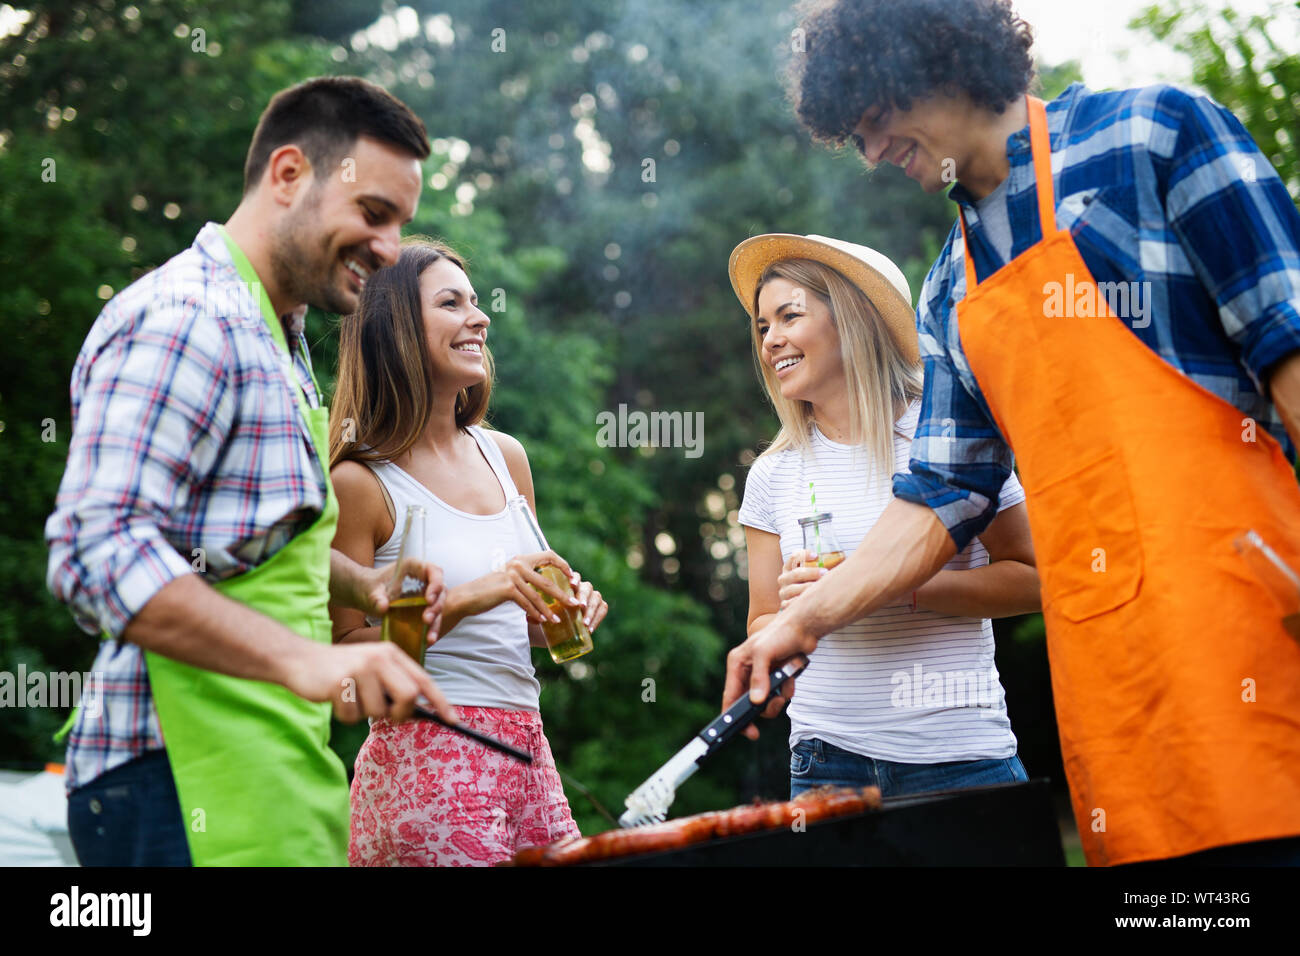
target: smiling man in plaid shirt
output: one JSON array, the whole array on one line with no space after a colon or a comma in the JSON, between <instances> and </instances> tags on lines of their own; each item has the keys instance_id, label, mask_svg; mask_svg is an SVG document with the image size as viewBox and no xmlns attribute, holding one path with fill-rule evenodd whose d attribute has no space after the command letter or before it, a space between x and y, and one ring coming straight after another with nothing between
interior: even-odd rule
<instances>
[{"instance_id":1,"label":"smiling man in plaid shirt","mask_svg":"<svg viewBox=\"0 0 1300 956\"><path fill-rule=\"evenodd\" d=\"M1085 854L1093 865L1182 858L1190 862L1300 863L1300 651L1268 592L1233 546L1251 528L1300 568L1300 499L1291 462L1300 428L1300 217L1280 179L1234 115L1209 99L1166 86L1098 94L1075 84L1048 105L1026 95L1033 73L1030 30L1004 0L832 0L806 15L807 53L796 65L797 113L818 139L856 145L869 164L892 162L931 193L949 186L960 215L921 292L917 316L926 387L909 470L894 477L895 500L853 555L730 655L724 706L744 693L765 694L770 667L922 583L989 524L1013 461L1024 485L1039 567L1062 752Z\"/></svg>"},{"instance_id":2,"label":"smiling man in plaid shirt","mask_svg":"<svg viewBox=\"0 0 1300 956\"><path fill-rule=\"evenodd\" d=\"M112 298L89 333L72 373L73 434L55 511L47 522L49 585L87 631L105 636L93 668L103 679L103 708L78 714L67 754L70 832L83 865L132 865L345 863L348 791L342 765L327 747L330 710L347 722L366 716L405 719L423 693L447 719L456 719L431 679L397 647L385 643L330 645L329 601L382 614L388 569L364 569L329 548L337 513L321 443L327 415L312 372L302 321L307 305L350 314L369 273L397 260L401 226L414 216L428 144L424 126L403 103L365 80L331 76L278 93L260 121L246 160L244 198L225 227L209 222L191 247ZM441 572L426 564L415 570L428 578L426 621L436 628L441 602Z\"/></svg>"}]
</instances>

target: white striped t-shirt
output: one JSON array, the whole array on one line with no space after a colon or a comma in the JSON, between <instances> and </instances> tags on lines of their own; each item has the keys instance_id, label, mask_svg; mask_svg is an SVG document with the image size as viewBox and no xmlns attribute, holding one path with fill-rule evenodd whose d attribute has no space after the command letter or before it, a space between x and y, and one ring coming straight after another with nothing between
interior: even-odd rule
<instances>
[{"instance_id":1,"label":"white striped t-shirt","mask_svg":"<svg viewBox=\"0 0 1300 956\"><path fill-rule=\"evenodd\" d=\"M910 593L906 602L886 607L821 639L788 709L791 722L790 746L814 737L862 756L914 764L1010 757L1017 751L1006 710L1004 693L994 662L994 641L991 620L949 616L910 608ZM783 561L803 546L798 519L810 514L809 481L814 482L817 512L832 512L835 536L848 557L892 500L892 474L874 474L865 449L831 441L814 427L807 459L795 448L758 457L750 470L739 515L740 524L779 535ZM918 399L896 423L894 439L895 470L905 472L921 405ZM988 565L988 553L978 538L946 564L944 570L962 570ZM1013 471L1001 490L999 510L1023 502L1026 497Z\"/></svg>"}]
</instances>

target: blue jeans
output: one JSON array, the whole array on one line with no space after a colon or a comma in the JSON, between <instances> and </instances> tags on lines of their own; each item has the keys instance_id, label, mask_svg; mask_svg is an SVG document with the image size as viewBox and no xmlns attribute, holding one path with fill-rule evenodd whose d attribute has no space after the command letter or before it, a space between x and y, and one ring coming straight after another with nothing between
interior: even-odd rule
<instances>
[{"instance_id":1,"label":"blue jeans","mask_svg":"<svg viewBox=\"0 0 1300 956\"><path fill-rule=\"evenodd\" d=\"M69 795L68 806L69 834L81 866L191 866L185 826L166 750L148 752L95 778Z\"/></svg>"},{"instance_id":2,"label":"blue jeans","mask_svg":"<svg viewBox=\"0 0 1300 956\"><path fill-rule=\"evenodd\" d=\"M852 787L875 786L880 788L883 797L1027 781L1027 775L1018 757L951 762L935 764L907 764L861 756L815 738L797 743L791 752L791 799L806 790L825 785Z\"/></svg>"}]
</instances>

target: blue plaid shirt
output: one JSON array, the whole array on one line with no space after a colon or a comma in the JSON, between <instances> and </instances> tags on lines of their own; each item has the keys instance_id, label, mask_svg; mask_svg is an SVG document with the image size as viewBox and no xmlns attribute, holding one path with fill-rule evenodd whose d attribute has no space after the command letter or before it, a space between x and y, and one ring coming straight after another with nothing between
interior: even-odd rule
<instances>
[{"instance_id":1,"label":"blue plaid shirt","mask_svg":"<svg viewBox=\"0 0 1300 956\"><path fill-rule=\"evenodd\" d=\"M131 618L169 581L195 572L214 582L257 566L318 516L326 500L326 480L294 393L301 388L312 407L319 404L301 326L290 328L287 339L294 352L291 371L263 318L258 302L239 276L217 225L209 222L188 249L125 289L105 306L78 355L71 382L73 426L67 465L45 533L49 548L48 585L89 634L105 634L92 667L98 699L81 708L68 745L66 783L69 791L147 751L164 746L141 648L120 638Z\"/></svg>"},{"instance_id":2,"label":"blue plaid shirt","mask_svg":"<svg viewBox=\"0 0 1300 956\"><path fill-rule=\"evenodd\" d=\"M1274 365L1300 348L1300 215L1275 171L1235 116L1211 100L1167 85L1097 94L1075 83L1047 107L1059 228L1070 230L1084 261L1098 283L1145 283L1141 311L1132 306L1127 320L1138 338L1165 361L1266 428L1292 457L1295 453L1280 416L1261 385ZM894 476L894 495L933 508L961 550L995 517L998 492L1013 465L1013 453L994 420L964 354L959 335L956 306L966 293L964 250L959 226L955 226L922 288L916 316L926 385L908 473ZM1008 138L1009 177L1005 196L1016 257L1041 239L1028 127ZM1004 264L985 235L972 195L958 182L949 193L965 212L976 273L981 282ZM1159 414L1156 409L1134 409L1135 414Z\"/></svg>"}]
</instances>

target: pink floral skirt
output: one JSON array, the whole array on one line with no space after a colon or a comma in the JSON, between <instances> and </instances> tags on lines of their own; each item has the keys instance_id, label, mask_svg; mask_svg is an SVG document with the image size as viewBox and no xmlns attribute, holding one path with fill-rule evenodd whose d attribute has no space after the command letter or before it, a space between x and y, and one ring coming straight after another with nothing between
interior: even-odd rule
<instances>
[{"instance_id":1,"label":"pink floral skirt","mask_svg":"<svg viewBox=\"0 0 1300 956\"><path fill-rule=\"evenodd\" d=\"M358 755L351 790L350 864L354 866L486 866L511 858L517 850L580 834L570 812L538 712L457 706L462 723L533 755L534 762L529 766L430 721L413 720L398 724L376 720Z\"/></svg>"}]
</instances>

